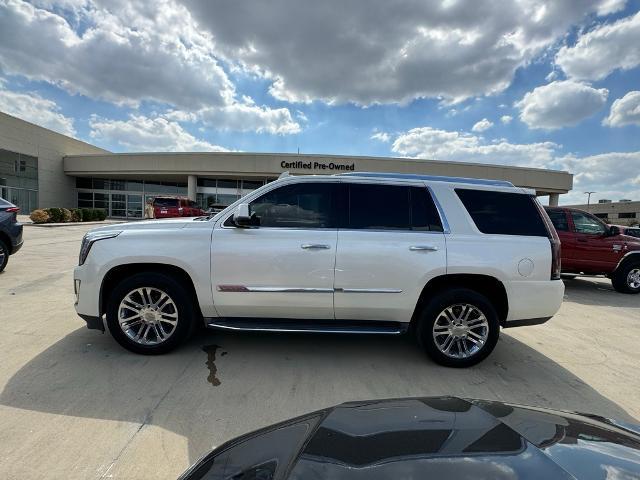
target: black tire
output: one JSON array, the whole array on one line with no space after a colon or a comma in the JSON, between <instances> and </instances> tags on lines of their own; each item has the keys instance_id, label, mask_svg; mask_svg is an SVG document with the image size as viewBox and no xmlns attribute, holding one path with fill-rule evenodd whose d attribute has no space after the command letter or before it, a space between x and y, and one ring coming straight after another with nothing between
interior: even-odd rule
<instances>
[{"instance_id":1,"label":"black tire","mask_svg":"<svg viewBox=\"0 0 640 480\"><path fill-rule=\"evenodd\" d=\"M4 241L0 240L0 272L2 272L5 268L8 262L9 257L10 253L9 248L5 243Z\"/></svg>"},{"instance_id":2,"label":"black tire","mask_svg":"<svg viewBox=\"0 0 640 480\"><path fill-rule=\"evenodd\" d=\"M120 345L133 352L141 354L154 355L167 353L176 348L189 337L193 330L198 316L193 297L182 285L171 277L160 273L150 272L136 274L123 280L112 290L107 301L106 322L111 334ZM168 295L177 309L177 323L172 333L164 341L153 344L142 344L135 341L126 334L120 326L118 318L120 305L124 298L134 290L145 287L160 290ZM156 336L149 330L150 339Z\"/></svg>"},{"instance_id":3,"label":"black tire","mask_svg":"<svg viewBox=\"0 0 640 480\"><path fill-rule=\"evenodd\" d=\"M420 345L436 363L450 367L467 367L477 364L486 358L494 349L499 336L500 325L497 313L491 302L487 298L476 291L464 288L454 288L437 293L419 314L416 333ZM461 304L471 305L485 316L487 323L486 340L479 349L466 358L455 358L442 352L436 343L433 333L434 325L438 319L442 322L441 313L450 306L455 310L460 308ZM453 349L452 354L460 347L456 345L457 349Z\"/></svg>"},{"instance_id":4,"label":"black tire","mask_svg":"<svg viewBox=\"0 0 640 480\"><path fill-rule=\"evenodd\" d=\"M561 279L566 280L572 280L574 279L579 275L575 274L566 274L562 273L561 275Z\"/></svg>"},{"instance_id":5,"label":"black tire","mask_svg":"<svg viewBox=\"0 0 640 480\"><path fill-rule=\"evenodd\" d=\"M633 261L628 261L622 264L611 276L612 285L615 290L621 293L632 294L636 294L640 293L640 285L632 286L630 279L630 272L640 270L640 261L635 260Z\"/></svg>"}]
</instances>

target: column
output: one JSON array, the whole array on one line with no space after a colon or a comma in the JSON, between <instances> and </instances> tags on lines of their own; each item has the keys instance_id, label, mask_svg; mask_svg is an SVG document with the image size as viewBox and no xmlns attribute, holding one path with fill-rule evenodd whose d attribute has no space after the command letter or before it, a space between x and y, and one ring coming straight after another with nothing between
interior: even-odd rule
<instances>
[{"instance_id":1,"label":"column","mask_svg":"<svg viewBox=\"0 0 640 480\"><path fill-rule=\"evenodd\" d=\"M559 194L557 193L550 193L549 196L549 206L558 206L559 202Z\"/></svg>"},{"instance_id":2,"label":"column","mask_svg":"<svg viewBox=\"0 0 640 480\"><path fill-rule=\"evenodd\" d=\"M193 201L196 201L197 195L197 176L195 175L189 175L188 178L188 198Z\"/></svg>"}]
</instances>

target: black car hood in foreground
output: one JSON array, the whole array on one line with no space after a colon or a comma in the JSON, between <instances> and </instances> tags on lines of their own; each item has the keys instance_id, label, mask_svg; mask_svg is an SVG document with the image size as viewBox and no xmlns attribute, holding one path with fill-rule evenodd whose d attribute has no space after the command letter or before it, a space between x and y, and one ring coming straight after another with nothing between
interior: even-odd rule
<instances>
[{"instance_id":1,"label":"black car hood in foreground","mask_svg":"<svg viewBox=\"0 0 640 480\"><path fill-rule=\"evenodd\" d=\"M320 479L461 479L633 479L640 478L640 431L633 427L617 425L604 418L490 401L461 399L453 397L430 397L346 403L269 427L228 442L210 453L183 474L182 479L276 480L281 479L311 480Z\"/></svg>"}]
</instances>

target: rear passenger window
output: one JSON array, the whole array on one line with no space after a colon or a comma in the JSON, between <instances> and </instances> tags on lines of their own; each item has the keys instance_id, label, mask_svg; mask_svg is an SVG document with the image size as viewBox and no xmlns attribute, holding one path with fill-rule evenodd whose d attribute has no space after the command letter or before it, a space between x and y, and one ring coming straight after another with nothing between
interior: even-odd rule
<instances>
[{"instance_id":1,"label":"rear passenger window","mask_svg":"<svg viewBox=\"0 0 640 480\"><path fill-rule=\"evenodd\" d=\"M565 213L563 210L553 209L547 209L547 213L551 220L554 226L557 231L569 231L568 221Z\"/></svg>"},{"instance_id":2,"label":"rear passenger window","mask_svg":"<svg viewBox=\"0 0 640 480\"><path fill-rule=\"evenodd\" d=\"M538 211L533 198L526 194L466 189L456 189L455 191L469 213L478 229L483 233L490 234L518 235L527 236L548 236L547 231Z\"/></svg>"},{"instance_id":3,"label":"rear passenger window","mask_svg":"<svg viewBox=\"0 0 640 480\"><path fill-rule=\"evenodd\" d=\"M433 201L427 189L423 187L416 187L372 184L349 184L349 209L348 228L355 229L394 230L442 231L442 227L438 213Z\"/></svg>"}]
</instances>

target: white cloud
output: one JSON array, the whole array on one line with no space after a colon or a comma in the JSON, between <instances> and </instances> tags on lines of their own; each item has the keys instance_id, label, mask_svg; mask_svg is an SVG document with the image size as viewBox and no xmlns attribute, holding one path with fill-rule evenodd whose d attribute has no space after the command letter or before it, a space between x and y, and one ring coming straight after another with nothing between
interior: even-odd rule
<instances>
[{"instance_id":1,"label":"white cloud","mask_svg":"<svg viewBox=\"0 0 640 480\"><path fill-rule=\"evenodd\" d=\"M492 122L485 118L483 118L483 119L474 124L472 128L472 131L477 132L482 132L487 130L493 126L494 125Z\"/></svg>"},{"instance_id":2,"label":"white cloud","mask_svg":"<svg viewBox=\"0 0 640 480\"><path fill-rule=\"evenodd\" d=\"M568 194L561 197L563 203L582 203L584 196L582 192L588 190L597 191L600 198L628 198L640 200L640 151L632 152L613 152L583 157L570 154L566 155L559 152L561 146L551 142L545 142L525 144L514 144L504 140L488 143L478 136L467 133L435 129L430 127L422 127L410 130L398 136L392 146L392 151L403 156L426 159L477 162L481 163L515 165L563 170L574 174L574 190Z\"/></svg>"},{"instance_id":3,"label":"white cloud","mask_svg":"<svg viewBox=\"0 0 640 480\"><path fill-rule=\"evenodd\" d=\"M485 142L481 137L466 133L436 129L429 127L422 127L412 129L398 136L392 145L392 151L401 155L427 159L478 162L494 164L510 164L536 166L542 166L553 160L557 144L550 142L545 142L526 144L514 144L502 139L492 143Z\"/></svg>"},{"instance_id":4,"label":"white cloud","mask_svg":"<svg viewBox=\"0 0 640 480\"><path fill-rule=\"evenodd\" d=\"M366 2L344 2L337 0L301 3L297 0L275 0L268 2L210 2L206 0L183 0L200 26L214 36L217 52L229 62L270 80L272 96L284 101L307 102L319 99L329 103L352 102L363 105L382 103L405 103L420 97L437 97L451 102L474 96L502 91L511 83L515 71L562 37L569 28L602 6L599 0L587 0L579 3L550 0L526 0L515 2L474 1L471 9L467 2L455 1L440 2L371 0Z\"/></svg>"},{"instance_id":5,"label":"white cloud","mask_svg":"<svg viewBox=\"0 0 640 480\"><path fill-rule=\"evenodd\" d=\"M252 104L236 103L222 107L210 107L192 112L178 111L172 111L165 115L168 119L181 121L200 122L218 130L251 131L258 133L278 134L282 135L300 133L301 127L292 117L289 110L285 108L273 109L266 107L260 107Z\"/></svg>"},{"instance_id":6,"label":"white cloud","mask_svg":"<svg viewBox=\"0 0 640 480\"><path fill-rule=\"evenodd\" d=\"M228 151L227 149L196 138L184 129L177 123L162 117L149 118L142 115L132 115L126 120L114 120L93 116L90 121L91 130L90 135L93 140L118 145L130 151L170 151L177 152L200 151Z\"/></svg>"},{"instance_id":7,"label":"white cloud","mask_svg":"<svg viewBox=\"0 0 640 480\"><path fill-rule=\"evenodd\" d=\"M513 117L509 115L504 115L500 117L500 121L504 124L507 125L511 123L513 119Z\"/></svg>"},{"instance_id":8,"label":"white cloud","mask_svg":"<svg viewBox=\"0 0 640 480\"><path fill-rule=\"evenodd\" d=\"M632 91L627 93L624 97L615 100L611 107L609 115L602 123L605 125L613 127L618 127L626 125L636 125L640 126L640 91Z\"/></svg>"},{"instance_id":9,"label":"white cloud","mask_svg":"<svg viewBox=\"0 0 640 480\"><path fill-rule=\"evenodd\" d=\"M608 89L595 89L588 85L568 80L566 81L555 81L549 84L536 88L532 91L527 93L515 106L520 109L520 119L531 128L538 129L555 129L567 126L572 126L593 115L605 105L608 94Z\"/></svg>"},{"instance_id":10,"label":"white cloud","mask_svg":"<svg viewBox=\"0 0 640 480\"><path fill-rule=\"evenodd\" d=\"M626 4L626 0L602 0L601 4L597 7L597 14L600 16L604 16L612 14L624 9Z\"/></svg>"},{"instance_id":11,"label":"white cloud","mask_svg":"<svg viewBox=\"0 0 640 480\"><path fill-rule=\"evenodd\" d=\"M385 143L389 142L391 140L391 136L389 133L380 131L373 134L370 138L371 139L377 140Z\"/></svg>"},{"instance_id":12,"label":"white cloud","mask_svg":"<svg viewBox=\"0 0 640 480\"><path fill-rule=\"evenodd\" d=\"M108 6L95 2L87 2L75 12L88 25L80 35L63 16L18 0L6 0L0 7L0 65L5 73L23 75L30 79L44 81L58 86L73 94L80 94L113 102L135 105L144 99L189 108L211 105L224 105L235 95L234 87L212 53L209 36L199 32L186 9L168 0L159 5L130 2L108 2Z\"/></svg>"},{"instance_id":13,"label":"white cloud","mask_svg":"<svg viewBox=\"0 0 640 480\"><path fill-rule=\"evenodd\" d=\"M597 198L605 198L614 199L627 198L640 200L640 151L634 152L613 152L584 157L569 155L557 158L549 164L549 168L557 168L567 170L574 173L574 190L567 195L563 196L563 203L585 203L584 191L597 191Z\"/></svg>"},{"instance_id":14,"label":"white cloud","mask_svg":"<svg viewBox=\"0 0 640 480\"><path fill-rule=\"evenodd\" d=\"M600 26L580 36L574 46L561 48L556 55L555 61L570 78L592 80L601 80L617 69L628 70L640 65L640 11L636 14L613 23Z\"/></svg>"},{"instance_id":15,"label":"white cloud","mask_svg":"<svg viewBox=\"0 0 640 480\"><path fill-rule=\"evenodd\" d=\"M24 93L15 92L4 89L0 80L0 111L68 136L73 136L76 132L73 125L73 119L65 116L59 112L59 108L55 102L43 98L34 92Z\"/></svg>"},{"instance_id":16,"label":"white cloud","mask_svg":"<svg viewBox=\"0 0 640 480\"><path fill-rule=\"evenodd\" d=\"M40 8L20 0L7 0L0 4L0 68L9 74L22 75L32 80L44 81L62 88L68 92L136 107L142 101L159 102L183 111L198 112L218 129L263 132L279 134L297 133L300 129L287 108L257 107L249 97L237 98L235 87L220 65L214 51L215 43L212 36L198 28L187 8L171 0L164 0L150 4L140 1L67 0L60 8L54 8L50 0L39 0ZM66 19L73 18L87 27L81 32ZM58 12L64 7L66 17Z\"/></svg>"}]
</instances>

